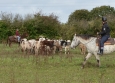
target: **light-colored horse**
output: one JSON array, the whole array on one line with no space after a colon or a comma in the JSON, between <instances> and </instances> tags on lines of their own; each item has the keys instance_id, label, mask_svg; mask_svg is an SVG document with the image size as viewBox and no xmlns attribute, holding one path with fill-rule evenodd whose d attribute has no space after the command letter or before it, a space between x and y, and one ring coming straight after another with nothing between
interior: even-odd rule
<instances>
[{"instance_id":1,"label":"light-colored horse","mask_svg":"<svg viewBox=\"0 0 115 83\"><path fill-rule=\"evenodd\" d=\"M96 57L98 64L99 67L100 65L100 55L97 55L98 50L99 48L96 44L96 39L98 38L95 37L83 35L81 35L77 36L76 33L74 36L71 44L71 48L73 48L77 46L78 45L80 44L78 43L82 43L86 46L88 53L84 60L82 67L83 69L88 59L93 55ZM102 54L107 54L115 51L115 44L113 45L104 45L104 53Z\"/></svg>"}]
</instances>

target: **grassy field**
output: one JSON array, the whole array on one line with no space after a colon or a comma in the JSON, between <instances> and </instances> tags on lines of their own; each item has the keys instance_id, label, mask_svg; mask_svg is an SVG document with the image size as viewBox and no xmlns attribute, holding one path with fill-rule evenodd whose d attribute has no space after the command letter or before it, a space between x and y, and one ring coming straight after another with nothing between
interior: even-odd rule
<instances>
[{"instance_id":1,"label":"grassy field","mask_svg":"<svg viewBox=\"0 0 115 83\"><path fill-rule=\"evenodd\" d=\"M84 57L84 55L81 55L79 50L77 47L75 50L71 50L71 54L69 55L61 54L60 56L59 54L55 55L54 55L53 59L51 56L47 57L45 56L41 56L37 58L33 57L33 55L29 55L29 57L21 52L18 46L18 45L13 44L13 45L11 48L2 44L0 44L0 83L115 83L115 53L113 53L106 55L100 56L101 60L101 68L97 67L97 63L95 57L93 56L90 58L85 67L85 69L81 69L81 65L83 61Z\"/></svg>"}]
</instances>

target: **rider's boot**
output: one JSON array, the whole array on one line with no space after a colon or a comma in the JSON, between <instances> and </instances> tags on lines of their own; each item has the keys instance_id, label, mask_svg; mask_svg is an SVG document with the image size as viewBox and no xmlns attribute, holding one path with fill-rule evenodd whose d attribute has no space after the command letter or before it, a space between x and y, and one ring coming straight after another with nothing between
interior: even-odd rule
<instances>
[{"instance_id":1,"label":"rider's boot","mask_svg":"<svg viewBox=\"0 0 115 83\"><path fill-rule=\"evenodd\" d=\"M96 53L99 55L103 55L103 49L100 49L100 52Z\"/></svg>"}]
</instances>

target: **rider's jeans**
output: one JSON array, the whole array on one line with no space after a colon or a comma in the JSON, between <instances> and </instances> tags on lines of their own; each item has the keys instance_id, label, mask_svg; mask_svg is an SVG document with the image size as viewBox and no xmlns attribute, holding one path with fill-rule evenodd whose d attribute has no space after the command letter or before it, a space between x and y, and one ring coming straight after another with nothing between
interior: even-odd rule
<instances>
[{"instance_id":1,"label":"rider's jeans","mask_svg":"<svg viewBox=\"0 0 115 83\"><path fill-rule=\"evenodd\" d=\"M17 36L18 40L19 43L20 40L20 36Z\"/></svg>"},{"instance_id":2,"label":"rider's jeans","mask_svg":"<svg viewBox=\"0 0 115 83\"><path fill-rule=\"evenodd\" d=\"M100 41L100 46L102 50L104 46L104 44L108 39L110 36L108 35L106 35L102 37Z\"/></svg>"}]
</instances>

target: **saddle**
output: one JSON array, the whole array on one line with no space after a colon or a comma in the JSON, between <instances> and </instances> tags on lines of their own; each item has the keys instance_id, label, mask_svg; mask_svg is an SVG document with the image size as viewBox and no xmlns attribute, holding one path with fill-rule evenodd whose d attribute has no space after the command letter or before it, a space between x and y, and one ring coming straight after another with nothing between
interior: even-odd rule
<instances>
[{"instance_id":1,"label":"saddle","mask_svg":"<svg viewBox=\"0 0 115 83\"><path fill-rule=\"evenodd\" d=\"M110 38L103 44L106 45L114 45L115 43L115 42L114 38ZM99 46L100 44L100 39L102 38L97 38L96 41L96 45Z\"/></svg>"},{"instance_id":2,"label":"saddle","mask_svg":"<svg viewBox=\"0 0 115 83\"><path fill-rule=\"evenodd\" d=\"M17 36L15 34L14 37L15 38L17 39Z\"/></svg>"}]
</instances>

